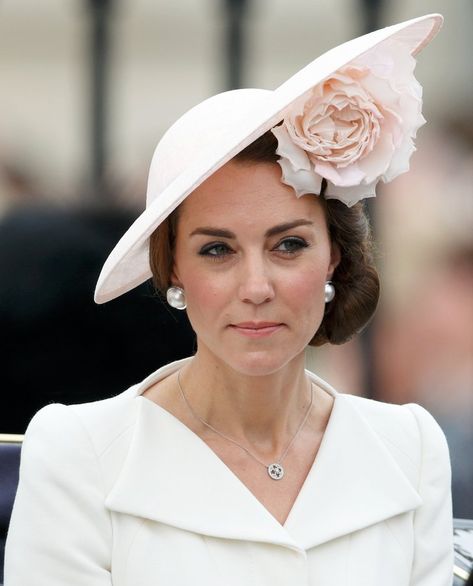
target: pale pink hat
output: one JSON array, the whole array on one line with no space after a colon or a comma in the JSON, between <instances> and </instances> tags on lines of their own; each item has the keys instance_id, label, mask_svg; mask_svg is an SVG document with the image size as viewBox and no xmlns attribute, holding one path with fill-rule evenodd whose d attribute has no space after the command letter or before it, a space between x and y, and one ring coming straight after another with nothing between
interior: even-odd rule
<instances>
[{"instance_id":1,"label":"pale pink hat","mask_svg":"<svg viewBox=\"0 0 473 586\"><path fill-rule=\"evenodd\" d=\"M345 66L357 59L363 60L366 55L387 43L402 47L406 54L414 56L431 41L441 26L443 19L441 15L431 14L378 30L340 45L320 56L273 91L260 89L242 89L225 92L211 97L189 110L170 127L157 146L150 166L145 210L130 227L111 252L102 269L95 291L95 301L100 304L111 300L134 288L152 276L149 261L149 237L164 219L198 186L213 173L260 136L280 123L303 96ZM337 197L337 188L335 183L333 197ZM359 197L369 197L374 193L368 193Z\"/></svg>"}]
</instances>

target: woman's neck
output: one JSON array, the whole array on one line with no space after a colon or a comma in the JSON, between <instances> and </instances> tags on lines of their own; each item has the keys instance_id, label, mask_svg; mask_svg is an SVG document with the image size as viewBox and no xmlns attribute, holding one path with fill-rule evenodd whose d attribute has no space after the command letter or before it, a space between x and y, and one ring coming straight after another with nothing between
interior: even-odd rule
<instances>
[{"instance_id":1,"label":"woman's neck","mask_svg":"<svg viewBox=\"0 0 473 586\"><path fill-rule=\"evenodd\" d=\"M250 376L236 371L206 350L200 348L190 364L184 368L180 375L180 382L186 397L194 412L201 418L216 429L240 443L257 447L263 451L279 452L283 450L296 431L309 406L311 398L311 385L304 371L304 357L302 353L276 372L262 376Z\"/></svg>"}]
</instances>

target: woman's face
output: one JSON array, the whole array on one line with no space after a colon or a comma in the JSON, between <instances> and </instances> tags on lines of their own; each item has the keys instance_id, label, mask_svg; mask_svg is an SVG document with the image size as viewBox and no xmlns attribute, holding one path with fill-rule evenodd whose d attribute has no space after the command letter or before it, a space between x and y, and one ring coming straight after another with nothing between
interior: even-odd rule
<instances>
[{"instance_id":1,"label":"woman's face","mask_svg":"<svg viewBox=\"0 0 473 586\"><path fill-rule=\"evenodd\" d=\"M331 277L339 259L338 247L331 246L323 207L317 197L310 195L297 198L292 189L281 182L279 165L266 163L243 163L231 161L214 174L193 192L180 207L177 229L173 283L185 289L188 316L196 334L199 348L242 374L263 375L275 372L300 355L319 327L324 313L324 284Z\"/></svg>"}]
</instances>

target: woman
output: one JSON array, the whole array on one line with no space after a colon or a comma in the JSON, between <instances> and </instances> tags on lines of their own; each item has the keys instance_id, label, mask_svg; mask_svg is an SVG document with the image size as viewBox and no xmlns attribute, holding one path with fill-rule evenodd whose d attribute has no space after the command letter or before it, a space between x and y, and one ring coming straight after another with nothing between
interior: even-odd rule
<instances>
[{"instance_id":1,"label":"woman","mask_svg":"<svg viewBox=\"0 0 473 586\"><path fill-rule=\"evenodd\" d=\"M444 436L431 416L418 405L394 406L340 394L315 375L304 370L304 349L308 344L341 343L361 329L376 308L379 281L372 263L368 226L360 199L372 196L378 179L389 180L406 169L416 130L421 123L420 88L413 76L414 54L435 35L442 18L432 14L348 42L319 58L275 91L241 90L218 95L196 106L173 125L157 147L150 171L147 208L110 254L98 281L96 301L109 301L152 276L172 307L186 309L198 341L194 357L166 366L111 400L77 406L48 405L31 422L25 441L20 482L7 545L6 586L76 585L101 586L291 584L387 586L446 586L451 583L452 563L449 458Z\"/></svg>"}]
</instances>

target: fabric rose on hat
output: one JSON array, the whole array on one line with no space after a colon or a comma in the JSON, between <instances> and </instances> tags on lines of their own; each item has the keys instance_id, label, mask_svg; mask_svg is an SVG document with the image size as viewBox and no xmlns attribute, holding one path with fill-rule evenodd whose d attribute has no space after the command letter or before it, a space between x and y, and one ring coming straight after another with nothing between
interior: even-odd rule
<instances>
[{"instance_id":1,"label":"fabric rose on hat","mask_svg":"<svg viewBox=\"0 0 473 586\"><path fill-rule=\"evenodd\" d=\"M277 151L283 182L293 187L298 197L307 193L320 194L322 179L327 181L324 197L339 199L350 207L361 199L374 196L376 183L380 180L387 182L409 169L409 159L415 148L413 140L419 127L426 122L422 114L422 89L414 76L415 60L400 42L390 41L379 46L352 61L312 89L292 105L282 124L271 130L278 140Z\"/></svg>"}]
</instances>

